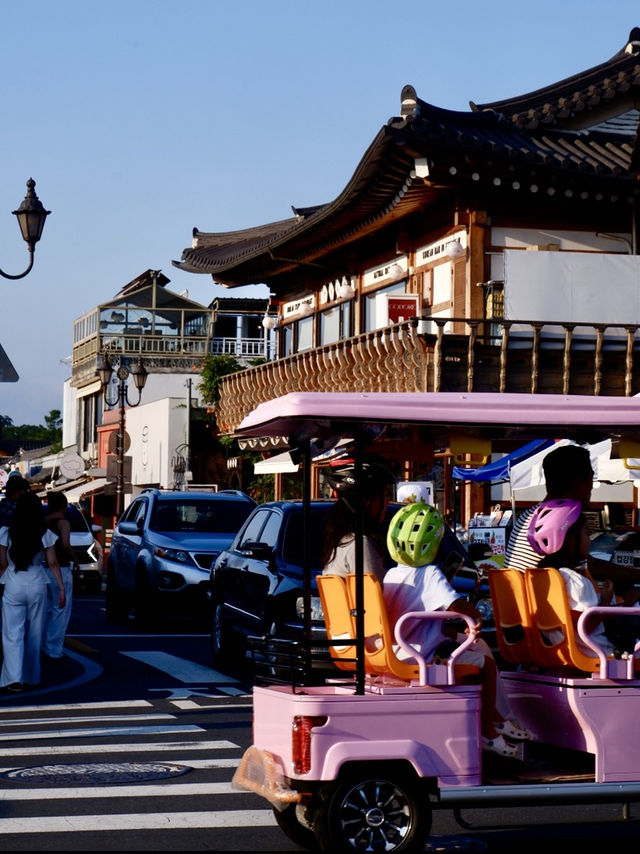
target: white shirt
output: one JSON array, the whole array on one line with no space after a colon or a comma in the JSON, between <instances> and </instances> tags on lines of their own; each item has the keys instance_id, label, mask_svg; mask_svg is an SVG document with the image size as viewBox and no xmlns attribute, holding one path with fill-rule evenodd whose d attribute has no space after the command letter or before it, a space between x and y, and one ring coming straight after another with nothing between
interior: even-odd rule
<instances>
[{"instance_id":1,"label":"white shirt","mask_svg":"<svg viewBox=\"0 0 640 854\"><path fill-rule=\"evenodd\" d=\"M410 611L432 611L447 610L453 602L460 598L460 594L451 586L442 572L436 565L432 564L415 568L404 565L397 565L388 570L384 579L384 598L390 624L393 628L402 615ZM437 646L445 639L441 622L416 621L414 626L404 635L409 643L428 660ZM398 658L405 660L410 657L402 650L394 647Z\"/></svg>"},{"instance_id":2,"label":"white shirt","mask_svg":"<svg viewBox=\"0 0 640 854\"><path fill-rule=\"evenodd\" d=\"M356 573L356 558L355 535L350 535L343 538L336 548L335 554L323 569L323 574L332 574L344 577L348 574ZM374 574L382 582L386 571L382 557L374 542L369 537L363 536L363 566L364 572Z\"/></svg>"},{"instance_id":3,"label":"white shirt","mask_svg":"<svg viewBox=\"0 0 640 854\"><path fill-rule=\"evenodd\" d=\"M600 604L600 597L591 581L577 571L567 568L560 568L559 571L563 578L567 591L570 610L582 613L589 608ZM613 653L614 647L611 641L606 637L603 624L601 622L589 635L604 651L608 655ZM593 657L597 654L579 639L576 631L576 637L579 647L585 655Z\"/></svg>"},{"instance_id":4,"label":"white shirt","mask_svg":"<svg viewBox=\"0 0 640 854\"><path fill-rule=\"evenodd\" d=\"M0 528L0 545L7 547L7 558L8 564L7 568L0 578L0 583L5 584L8 580L13 579L19 580L28 578L30 583L37 581L48 584L49 578L43 565L43 561L45 561L44 550L54 544L58 538L55 533L47 529L42 537L42 543L43 551L38 552L33 558L31 563L27 570L23 571L17 571L11 557L9 549L11 542L9 534L9 529L7 526Z\"/></svg>"}]
</instances>

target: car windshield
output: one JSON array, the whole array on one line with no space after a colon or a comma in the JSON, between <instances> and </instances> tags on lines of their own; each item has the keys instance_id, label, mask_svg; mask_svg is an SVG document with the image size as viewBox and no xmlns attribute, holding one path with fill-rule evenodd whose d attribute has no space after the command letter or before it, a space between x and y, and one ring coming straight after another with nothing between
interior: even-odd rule
<instances>
[{"instance_id":1,"label":"car windshield","mask_svg":"<svg viewBox=\"0 0 640 854\"><path fill-rule=\"evenodd\" d=\"M200 499L190 499L186 500L158 500L151 519L150 528L158 532L192 532L215 533L235 533L243 523L253 508L252 502Z\"/></svg>"},{"instance_id":2,"label":"car windshield","mask_svg":"<svg viewBox=\"0 0 640 854\"><path fill-rule=\"evenodd\" d=\"M69 504L65 511L65 517L70 525L70 532L75 533L86 533L90 532L89 526L85 518L78 508ZM43 504L45 515L47 512L48 505L46 501Z\"/></svg>"}]
</instances>

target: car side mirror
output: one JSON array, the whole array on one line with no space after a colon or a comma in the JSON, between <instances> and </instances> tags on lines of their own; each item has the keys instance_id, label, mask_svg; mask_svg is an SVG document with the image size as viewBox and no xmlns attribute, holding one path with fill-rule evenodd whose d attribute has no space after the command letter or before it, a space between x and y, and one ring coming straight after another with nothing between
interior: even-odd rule
<instances>
[{"instance_id":1,"label":"car side mirror","mask_svg":"<svg viewBox=\"0 0 640 854\"><path fill-rule=\"evenodd\" d=\"M241 552L246 555L258 560L268 561L272 559L273 555L273 547L264 542L247 542L242 545Z\"/></svg>"},{"instance_id":2,"label":"car side mirror","mask_svg":"<svg viewBox=\"0 0 640 854\"><path fill-rule=\"evenodd\" d=\"M118 526L118 531L123 534L132 535L136 535L140 533L140 526L136 522L128 521L122 521Z\"/></svg>"}]
</instances>

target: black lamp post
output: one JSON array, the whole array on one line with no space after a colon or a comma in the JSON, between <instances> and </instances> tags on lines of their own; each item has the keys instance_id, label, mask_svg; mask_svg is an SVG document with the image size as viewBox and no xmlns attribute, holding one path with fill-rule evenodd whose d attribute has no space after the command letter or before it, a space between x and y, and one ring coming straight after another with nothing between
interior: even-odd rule
<instances>
[{"instance_id":1,"label":"black lamp post","mask_svg":"<svg viewBox=\"0 0 640 854\"><path fill-rule=\"evenodd\" d=\"M0 274L5 278L14 280L23 278L31 271L34 261L35 245L40 240L46 219L50 212L45 210L35 191L35 182L31 177L27 182L27 193L19 208L12 213L17 217L21 233L29 248L30 261L26 270L18 275L10 275L0 269Z\"/></svg>"},{"instance_id":2,"label":"black lamp post","mask_svg":"<svg viewBox=\"0 0 640 854\"><path fill-rule=\"evenodd\" d=\"M125 406L136 407L141 401L141 395L147 379L147 372L141 359L137 359L130 371L122 362L115 368L106 354L99 354L97 358L96 372L100 378L104 400L109 407L119 406L120 413L116 445L117 468L116 475L116 516L120 517L124 508L124 492L125 416ZM134 402L129 400L127 379L131 373L138 393L138 399ZM114 372L118 381L116 399L110 400L108 394L109 386Z\"/></svg>"}]
</instances>

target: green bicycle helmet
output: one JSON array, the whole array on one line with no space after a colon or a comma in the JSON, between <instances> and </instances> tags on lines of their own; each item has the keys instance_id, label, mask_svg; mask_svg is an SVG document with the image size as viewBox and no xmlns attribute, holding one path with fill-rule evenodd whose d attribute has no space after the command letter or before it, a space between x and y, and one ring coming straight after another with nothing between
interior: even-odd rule
<instances>
[{"instance_id":1,"label":"green bicycle helmet","mask_svg":"<svg viewBox=\"0 0 640 854\"><path fill-rule=\"evenodd\" d=\"M431 563L436 555L444 534L444 519L437 509L424 503L412 503L401 508L391 520L387 536L387 546L392 558L401 564L417 567Z\"/></svg>"}]
</instances>

